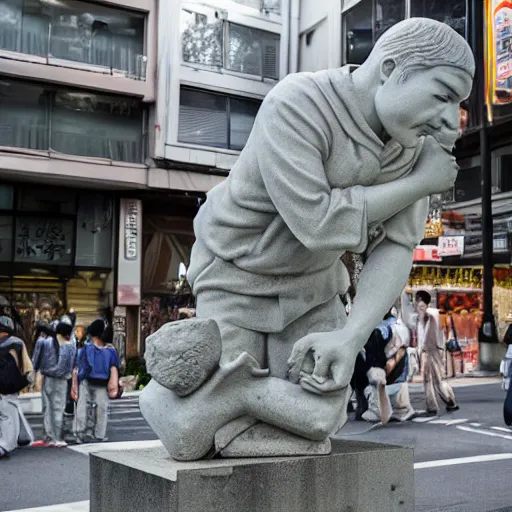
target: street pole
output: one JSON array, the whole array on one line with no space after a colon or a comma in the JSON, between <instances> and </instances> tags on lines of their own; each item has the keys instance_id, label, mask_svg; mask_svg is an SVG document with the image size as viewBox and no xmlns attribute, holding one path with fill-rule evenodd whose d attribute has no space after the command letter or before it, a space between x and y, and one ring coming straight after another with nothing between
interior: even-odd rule
<instances>
[{"instance_id":1,"label":"street pole","mask_svg":"<svg viewBox=\"0 0 512 512\"><path fill-rule=\"evenodd\" d=\"M482 327L480 335L480 343L493 343L497 342L495 321L493 311L493 288L494 284L493 271L493 229L492 206L492 172L491 168L492 164L491 156L489 123L487 117L487 108L484 102L483 109L482 122L480 132L481 161L482 225L483 267L483 318Z\"/></svg>"},{"instance_id":2,"label":"street pole","mask_svg":"<svg viewBox=\"0 0 512 512\"><path fill-rule=\"evenodd\" d=\"M486 10L486 2L471 0L471 14L472 44L477 62L478 75L478 100L481 106L479 113L480 119L481 196L482 212L481 223L482 227L483 293L483 312L482 325L479 331L479 374L486 374L498 372L502 355L498 341L493 306L493 288L494 284L493 269L493 257L494 241L492 207L492 166L491 143L491 128L489 112L492 107L487 96L487 80L492 80L487 74L486 64L488 56L488 44L494 44L494 41L487 42L484 30L487 21Z\"/></svg>"}]
</instances>

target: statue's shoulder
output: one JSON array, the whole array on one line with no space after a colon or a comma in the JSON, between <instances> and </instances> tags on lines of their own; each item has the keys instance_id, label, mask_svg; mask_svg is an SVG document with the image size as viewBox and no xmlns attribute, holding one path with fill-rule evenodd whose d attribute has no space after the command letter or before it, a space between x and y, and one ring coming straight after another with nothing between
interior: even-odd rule
<instances>
[{"instance_id":1,"label":"statue's shoulder","mask_svg":"<svg viewBox=\"0 0 512 512\"><path fill-rule=\"evenodd\" d=\"M315 95L318 90L318 84L322 79L322 75L326 72L318 72L314 73L310 72L301 72L287 75L286 77L277 84L267 96L275 101L282 99L288 100L292 99L294 100L301 97L306 97Z\"/></svg>"}]
</instances>

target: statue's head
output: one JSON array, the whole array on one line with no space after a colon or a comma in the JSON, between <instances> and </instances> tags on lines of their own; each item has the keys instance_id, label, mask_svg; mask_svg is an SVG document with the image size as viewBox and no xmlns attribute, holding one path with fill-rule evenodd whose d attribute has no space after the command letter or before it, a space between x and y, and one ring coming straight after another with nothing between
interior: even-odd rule
<instances>
[{"instance_id":1,"label":"statue's head","mask_svg":"<svg viewBox=\"0 0 512 512\"><path fill-rule=\"evenodd\" d=\"M412 18L397 24L388 30L377 42L371 54L363 65L378 69L380 81L375 98L375 109L380 121L388 135L406 147L415 147L419 137L428 134L434 136L444 148L451 150L458 137L460 103L468 97L471 91L475 67L474 57L468 44L459 34L445 24L425 18Z\"/></svg>"}]
</instances>

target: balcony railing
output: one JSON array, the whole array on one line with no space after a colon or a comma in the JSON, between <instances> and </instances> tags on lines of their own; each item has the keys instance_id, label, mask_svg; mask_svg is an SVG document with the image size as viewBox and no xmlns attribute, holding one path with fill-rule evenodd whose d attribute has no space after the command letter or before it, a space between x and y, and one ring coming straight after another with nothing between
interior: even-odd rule
<instances>
[{"instance_id":1,"label":"balcony railing","mask_svg":"<svg viewBox=\"0 0 512 512\"><path fill-rule=\"evenodd\" d=\"M55 3L50 9L36 8L26 0L12 0L0 6L0 50L21 53L46 58L48 62L64 60L75 66L93 68L97 71L141 80L145 80L147 59L144 53L144 15L71 0Z\"/></svg>"}]
</instances>

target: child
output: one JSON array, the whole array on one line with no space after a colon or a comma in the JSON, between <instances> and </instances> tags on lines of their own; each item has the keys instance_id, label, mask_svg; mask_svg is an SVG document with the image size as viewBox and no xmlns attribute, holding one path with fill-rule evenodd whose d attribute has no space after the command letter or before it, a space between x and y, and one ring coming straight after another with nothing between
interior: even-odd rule
<instances>
[{"instance_id":1,"label":"child","mask_svg":"<svg viewBox=\"0 0 512 512\"><path fill-rule=\"evenodd\" d=\"M92 342L80 349L78 357L78 385L79 383L77 414L77 441L82 442L87 440L100 442L106 440L108 405L109 398L117 398L119 390L119 371L120 363L116 350L111 344L107 345L104 338L107 327L103 319L97 319L89 325L87 332ZM92 407L95 406L95 414L90 415Z\"/></svg>"}]
</instances>

